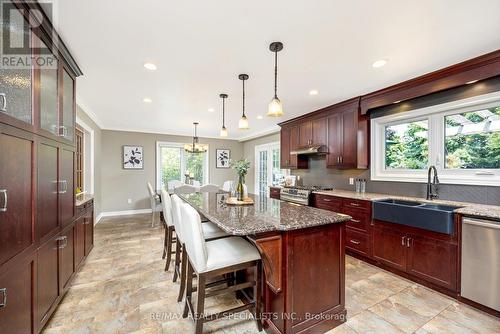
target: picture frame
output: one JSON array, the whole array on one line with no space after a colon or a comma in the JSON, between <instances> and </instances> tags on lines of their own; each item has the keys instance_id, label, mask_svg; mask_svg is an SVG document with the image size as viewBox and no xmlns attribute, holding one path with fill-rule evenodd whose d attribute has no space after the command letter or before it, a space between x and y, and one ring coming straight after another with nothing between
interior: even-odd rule
<instances>
[{"instance_id":1,"label":"picture frame","mask_svg":"<svg viewBox=\"0 0 500 334\"><path fill-rule=\"evenodd\" d=\"M229 163L231 156L231 151L228 149L216 149L216 168L220 168L225 169L230 168Z\"/></svg>"},{"instance_id":2,"label":"picture frame","mask_svg":"<svg viewBox=\"0 0 500 334\"><path fill-rule=\"evenodd\" d=\"M123 145L122 150L122 168L126 170L141 170L144 168L143 163L143 146L135 145Z\"/></svg>"}]
</instances>

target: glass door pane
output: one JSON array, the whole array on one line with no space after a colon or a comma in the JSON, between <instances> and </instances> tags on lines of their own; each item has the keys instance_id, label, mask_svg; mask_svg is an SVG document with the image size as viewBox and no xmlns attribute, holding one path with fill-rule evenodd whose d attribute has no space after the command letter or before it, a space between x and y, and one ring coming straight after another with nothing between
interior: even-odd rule
<instances>
[{"instance_id":1,"label":"glass door pane","mask_svg":"<svg viewBox=\"0 0 500 334\"><path fill-rule=\"evenodd\" d=\"M268 150L264 150L259 152L258 179L258 191L261 196L263 196L267 194L268 188Z\"/></svg>"},{"instance_id":2,"label":"glass door pane","mask_svg":"<svg viewBox=\"0 0 500 334\"><path fill-rule=\"evenodd\" d=\"M9 15L8 21L5 17L0 25L0 42L3 48L3 55L12 56L14 60L13 63L0 67L0 112L8 115L27 123L32 124L32 70L30 65L19 60L31 57L30 44L31 33L26 21L18 10L12 9L8 11ZM2 39L6 37L9 38L7 42ZM7 6L8 2L2 5Z\"/></svg>"},{"instance_id":3,"label":"glass door pane","mask_svg":"<svg viewBox=\"0 0 500 334\"><path fill-rule=\"evenodd\" d=\"M204 184L204 167L205 155L206 153L191 153L185 152L185 161L186 171L193 175L195 181L197 181L201 184Z\"/></svg>"},{"instance_id":4,"label":"glass door pane","mask_svg":"<svg viewBox=\"0 0 500 334\"><path fill-rule=\"evenodd\" d=\"M74 80L64 69L63 74L63 119L62 130L61 135L66 139L73 141L74 135Z\"/></svg>"},{"instance_id":5,"label":"glass door pane","mask_svg":"<svg viewBox=\"0 0 500 334\"><path fill-rule=\"evenodd\" d=\"M56 135L60 134L59 129L58 104L58 81L57 60L51 52L50 56L54 61L53 66L45 66L40 68L40 123L41 128L46 130ZM47 49L46 45L40 39L41 48Z\"/></svg>"},{"instance_id":6,"label":"glass door pane","mask_svg":"<svg viewBox=\"0 0 500 334\"><path fill-rule=\"evenodd\" d=\"M272 176L271 182L273 186L278 186L283 176L282 170L280 168L280 149L278 148L273 148L271 149L272 155L272 173L271 178Z\"/></svg>"},{"instance_id":7,"label":"glass door pane","mask_svg":"<svg viewBox=\"0 0 500 334\"><path fill-rule=\"evenodd\" d=\"M160 147L160 156L161 164L160 173L161 185L162 189L167 189L168 182L173 180L177 180L182 181L181 164L181 148L173 147Z\"/></svg>"}]
</instances>

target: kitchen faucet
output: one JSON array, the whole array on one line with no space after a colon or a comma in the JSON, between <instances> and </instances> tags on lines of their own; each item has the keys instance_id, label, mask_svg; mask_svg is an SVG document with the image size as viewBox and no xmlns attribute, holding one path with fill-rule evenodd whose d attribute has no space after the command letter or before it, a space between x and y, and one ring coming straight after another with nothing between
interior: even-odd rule
<instances>
[{"instance_id":1,"label":"kitchen faucet","mask_svg":"<svg viewBox=\"0 0 500 334\"><path fill-rule=\"evenodd\" d=\"M427 193L426 200L431 200L439 197L438 193L437 193L439 181L436 167L432 165L432 166L429 167L428 172ZM431 182L431 178L432 170L434 170L434 176L432 184Z\"/></svg>"}]
</instances>

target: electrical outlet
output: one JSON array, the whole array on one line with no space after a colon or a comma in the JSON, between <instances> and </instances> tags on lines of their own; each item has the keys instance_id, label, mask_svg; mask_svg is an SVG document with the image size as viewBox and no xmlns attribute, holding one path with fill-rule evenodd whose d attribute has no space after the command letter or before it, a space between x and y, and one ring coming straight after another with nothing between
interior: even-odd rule
<instances>
[{"instance_id":1,"label":"electrical outlet","mask_svg":"<svg viewBox=\"0 0 500 334\"><path fill-rule=\"evenodd\" d=\"M128 204L131 204L132 203L132 199L129 198L127 201Z\"/></svg>"},{"instance_id":2,"label":"electrical outlet","mask_svg":"<svg viewBox=\"0 0 500 334\"><path fill-rule=\"evenodd\" d=\"M354 185L354 178L349 178L349 183L350 185Z\"/></svg>"}]
</instances>

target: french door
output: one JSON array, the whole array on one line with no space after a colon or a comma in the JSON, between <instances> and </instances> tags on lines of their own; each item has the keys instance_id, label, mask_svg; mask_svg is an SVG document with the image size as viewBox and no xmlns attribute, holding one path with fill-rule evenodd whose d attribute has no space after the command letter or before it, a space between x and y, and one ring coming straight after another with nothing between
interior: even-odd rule
<instances>
[{"instance_id":1,"label":"french door","mask_svg":"<svg viewBox=\"0 0 500 334\"><path fill-rule=\"evenodd\" d=\"M269 196L269 187L278 185L283 177L287 175L287 171L280 168L280 143L277 142L261 145L255 147L255 192L261 196Z\"/></svg>"}]
</instances>

